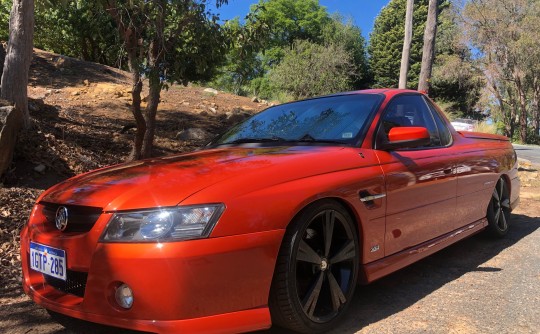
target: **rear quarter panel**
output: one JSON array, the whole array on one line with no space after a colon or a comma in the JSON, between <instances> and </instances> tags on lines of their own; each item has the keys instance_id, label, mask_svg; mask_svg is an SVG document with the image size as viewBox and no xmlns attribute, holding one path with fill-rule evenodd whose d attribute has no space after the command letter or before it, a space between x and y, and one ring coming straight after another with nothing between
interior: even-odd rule
<instances>
[{"instance_id":1,"label":"rear quarter panel","mask_svg":"<svg viewBox=\"0 0 540 334\"><path fill-rule=\"evenodd\" d=\"M506 137L485 134L471 133L466 134L456 133L456 147L459 153L459 158L456 167L456 174L458 178L457 195L457 215L462 219L464 224L475 221L484 217L495 186L500 177L504 177L506 182L511 186L511 198L517 198L519 194L519 179L517 179L517 159L512 145Z\"/></svg>"}]
</instances>

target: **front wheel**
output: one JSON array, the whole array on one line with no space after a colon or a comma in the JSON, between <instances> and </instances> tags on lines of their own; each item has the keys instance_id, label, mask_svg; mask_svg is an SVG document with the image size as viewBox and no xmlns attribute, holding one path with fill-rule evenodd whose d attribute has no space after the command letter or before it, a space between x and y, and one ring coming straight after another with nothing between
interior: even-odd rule
<instances>
[{"instance_id":1,"label":"front wheel","mask_svg":"<svg viewBox=\"0 0 540 334\"><path fill-rule=\"evenodd\" d=\"M492 236L498 237L502 237L506 235L508 231L510 220L510 201L509 190L504 179L502 178L498 180L498 181L493 192L487 211L488 230Z\"/></svg>"},{"instance_id":2,"label":"front wheel","mask_svg":"<svg viewBox=\"0 0 540 334\"><path fill-rule=\"evenodd\" d=\"M319 333L330 329L344 313L351 301L357 281L359 261L359 246L355 223L343 206L333 201L322 201L310 205L291 223L284 237L278 258L269 301L272 318L275 324L303 333Z\"/></svg>"}]
</instances>

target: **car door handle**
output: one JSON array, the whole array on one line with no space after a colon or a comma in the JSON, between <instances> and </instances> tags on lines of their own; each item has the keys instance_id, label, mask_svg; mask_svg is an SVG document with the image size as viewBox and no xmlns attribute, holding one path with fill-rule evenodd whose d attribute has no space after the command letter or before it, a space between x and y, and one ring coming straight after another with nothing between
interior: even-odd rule
<instances>
[{"instance_id":1,"label":"car door handle","mask_svg":"<svg viewBox=\"0 0 540 334\"><path fill-rule=\"evenodd\" d=\"M451 174L452 172L452 168L448 169L445 169L444 172L446 174Z\"/></svg>"}]
</instances>

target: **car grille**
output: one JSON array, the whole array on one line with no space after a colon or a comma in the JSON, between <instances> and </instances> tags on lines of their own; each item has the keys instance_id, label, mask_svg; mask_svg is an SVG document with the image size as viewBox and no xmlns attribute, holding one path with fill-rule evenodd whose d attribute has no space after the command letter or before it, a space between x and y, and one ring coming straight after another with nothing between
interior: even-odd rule
<instances>
[{"instance_id":1,"label":"car grille","mask_svg":"<svg viewBox=\"0 0 540 334\"><path fill-rule=\"evenodd\" d=\"M68 205L64 205L44 202L40 202L44 209L42 211L47 220L47 222L55 226L55 219L58 208L62 206L66 207L68 211L68 224L64 232L86 232L90 231L101 214L102 212L102 208L84 206Z\"/></svg>"},{"instance_id":2,"label":"car grille","mask_svg":"<svg viewBox=\"0 0 540 334\"><path fill-rule=\"evenodd\" d=\"M67 278L66 281L53 277L47 275L43 275L47 284L48 284L60 291L71 294L81 297L84 297L85 290L87 281L88 273L69 270L68 269L66 274Z\"/></svg>"}]
</instances>

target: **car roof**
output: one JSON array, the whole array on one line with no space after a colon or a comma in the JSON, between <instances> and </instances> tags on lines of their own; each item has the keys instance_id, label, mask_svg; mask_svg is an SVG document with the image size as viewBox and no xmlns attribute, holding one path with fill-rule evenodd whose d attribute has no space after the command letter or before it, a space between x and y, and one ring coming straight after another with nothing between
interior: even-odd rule
<instances>
[{"instance_id":1,"label":"car roof","mask_svg":"<svg viewBox=\"0 0 540 334\"><path fill-rule=\"evenodd\" d=\"M350 95L363 94L382 94L386 96L387 97L392 97L398 94L407 93L409 93L422 94L422 93L416 90L403 89L387 88L379 88L377 89L369 89L338 93L329 95L328 96Z\"/></svg>"}]
</instances>

